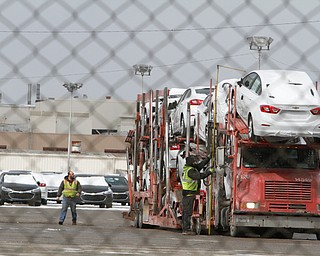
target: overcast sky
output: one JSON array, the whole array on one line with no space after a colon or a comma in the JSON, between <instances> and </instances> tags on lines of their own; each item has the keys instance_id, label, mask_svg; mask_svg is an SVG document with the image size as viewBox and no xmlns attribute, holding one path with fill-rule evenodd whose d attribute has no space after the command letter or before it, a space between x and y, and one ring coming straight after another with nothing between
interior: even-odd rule
<instances>
[{"instance_id":1,"label":"overcast sky","mask_svg":"<svg viewBox=\"0 0 320 256\"><path fill-rule=\"evenodd\" d=\"M258 68L258 53L249 49L246 37L251 36L269 36L274 39L268 51L262 51L261 69L293 69L306 71L314 81L319 81L319 72L320 4L319 0L292 0L288 1L276 0L263 1L259 0L248 1L240 0L175 0L171 1L165 0L63 0L0 0L0 91L2 95L2 103L26 103L28 84L40 84L42 98L68 98L67 90L61 85L66 82L80 82L84 85L78 92L80 96L85 94L90 99L99 99L109 95L114 99L135 100L137 93L141 93L142 77L134 75L132 65L141 63L153 66L150 77L144 76L144 90L178 87L183 88L199 85L208 85L211 77L215 83L217 64L250 71ZM222 68L219 76L220 80L226 78L237 78L243 76L242 72Z\"/></svg>"}]
</instances>

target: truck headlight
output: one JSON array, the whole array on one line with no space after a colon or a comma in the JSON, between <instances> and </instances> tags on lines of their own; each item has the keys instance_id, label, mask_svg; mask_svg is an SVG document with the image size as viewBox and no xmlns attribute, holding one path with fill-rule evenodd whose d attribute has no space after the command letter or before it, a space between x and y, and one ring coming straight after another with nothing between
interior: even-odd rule
<instances>
[{"instance_id":1,"label":"truck headlight","mask_svg":"<svg viewBox=\"0 0 320 256\"><path fill-rule=\"evenodd\" d=\"M259 208L259 203L253 202L247 202L246 204L246 208L249 209L255 209Z\"/></svg>"}]
</instances>

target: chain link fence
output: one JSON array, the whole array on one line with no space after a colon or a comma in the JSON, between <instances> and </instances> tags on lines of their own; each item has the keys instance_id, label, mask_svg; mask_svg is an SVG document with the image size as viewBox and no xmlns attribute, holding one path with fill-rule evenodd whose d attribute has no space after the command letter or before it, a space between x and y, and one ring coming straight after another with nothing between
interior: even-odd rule
<instances>
[{"instance_id":1,"label":"chain link fence","mask_svg":"<svg viewBox=\"0 0 320 256\"><path fill-rule=\"evenodd\" d=\"M66 157L68 130L72 135L72 140L81 142L83 153L100 154L110 153L123 155L126 146L124 142L127 131L134 127L136 94L164 88L185 88L201 85L209 85L211 77L216 82L217 64L235 68L222 71L218 80L243 77L244 73L238 70L257 70L259 65L261 69L285 69L306 71L316 84L318 80L320 6L317 0L303 1L291 1L287 0L275 1L241 0L223 1L215 0L183 1L129 0L107 1L70 0L40 1L0 0L0 104L0 146L3 152L18 151L38 152L46 150L48 155L55 151ZM259 51L250 49L247 38L252 36L263 36L272 37L273 41L268 50ZM152 65L150 75L134 74L134 64ZM68 84L82 85L70 93L66 88ZM39 172L43 166L36 160L32 160L34 168ZM103 174L105 166L99 166L95 172ZM48 216L48 222L57 222L54 216ZM118 165L115 169L125 169L124 165ZM26 162L22 162L20 168L27 166ZM54 167L65 170L64 165ZM30 243L35 235L30 233ZM88 214L88 223L93 216ZM78 171L88 171L78 167ZM3 168L9 168L7 163Z\"/></svg>"}]
</instances>

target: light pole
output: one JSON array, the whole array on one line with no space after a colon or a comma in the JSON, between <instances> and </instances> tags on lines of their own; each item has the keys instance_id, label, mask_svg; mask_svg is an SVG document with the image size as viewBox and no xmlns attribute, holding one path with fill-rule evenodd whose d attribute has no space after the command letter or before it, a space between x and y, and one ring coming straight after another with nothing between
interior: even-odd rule
<instances>
[{"instance_id":1,"label":"light pole","mask_svg":"<svg viewBox=\"0 0 320 256\"><path fill-rule=\"evenodd\" d=\"M73 91L77 90L81 88L83 84L81 83L64 83L63 85L70 93L70 102L69 117L68 134L68 157L67 166L67 170L70 171L70 162L71 144L71 133L72 115L72 105Z\"/></svg>"},{"instance_id":2,"label":"light pole","mask_svg":"<svg viewBox=\"0 0 320 256\"><path fill-rule=\"evenodd\" d=\"M143 92L143 79L144 75L150 76L152 68L154 68L150 65L140 64L137 64L133 65L134 70L134 74L137 75L141 75L142 77L142 94Z\"/></svg>"},{"instance_id":3,"label":"light pole","mask_svg":"<svg viewBox=\"0 0 320 256\"><path fill-rule=\"evenodd\" d=\"M259 36L254 36L252 37L248 37L247 39L248 41L250 46L250 50L257 50L258 52L258 61L259 59L258 66L259 71L260 69L261 50L268 50L270 49L270 45L273 41L273 38L269 37Z\"/></svg>"}]
</instances>

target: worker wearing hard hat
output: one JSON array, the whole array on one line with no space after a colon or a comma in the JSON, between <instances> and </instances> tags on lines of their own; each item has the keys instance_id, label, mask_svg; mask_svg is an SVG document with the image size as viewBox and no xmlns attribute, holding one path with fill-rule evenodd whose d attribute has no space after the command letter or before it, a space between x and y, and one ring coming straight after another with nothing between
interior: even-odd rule
<instances>
[{"instance_id":1,"label":"worker wearing hard hat","mask_svg":"<svg viewBox=\"0 0 320 256\"><path fill-rule=\"evenodd\" d=\"M203 172L199 172L210 162L210 157L206 157L202 162L199 156L190 155L186 159L186 163L183 168L182 179L182 185L183 189L182 194L183 195L182 202L182 234L195 234L190 230L191 226L191 218L193 211L193 206L195 199L197 193L198 195L200 188L200 181L205 178L212 174L212 170L210 168Z\"/></svg>"}]
</instances>

